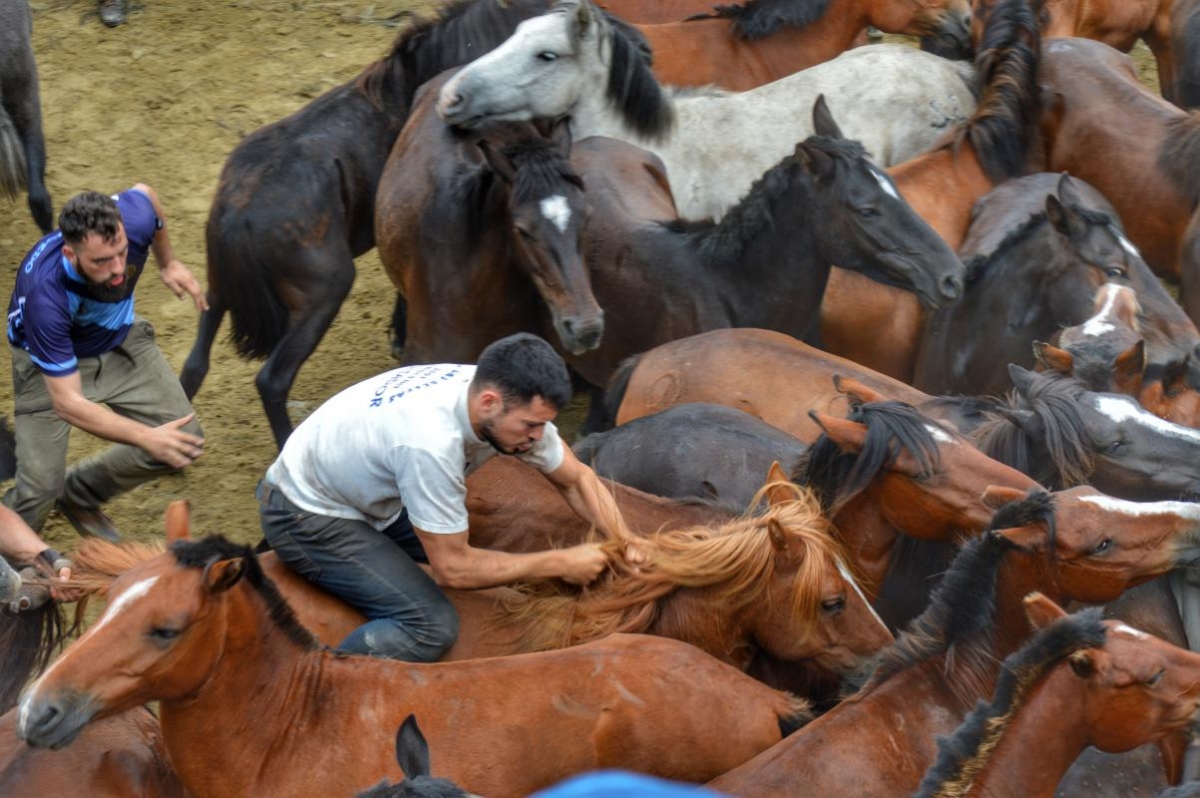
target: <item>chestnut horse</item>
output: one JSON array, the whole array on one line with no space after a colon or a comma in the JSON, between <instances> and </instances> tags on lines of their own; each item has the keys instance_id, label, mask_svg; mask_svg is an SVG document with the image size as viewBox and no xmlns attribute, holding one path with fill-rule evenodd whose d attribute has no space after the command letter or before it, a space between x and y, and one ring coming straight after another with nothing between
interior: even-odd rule
<instances>
[{"instance_id":1,"label":"chestnut horse","mask_svg":"<svg viewBox=\"0 0 1200 798\"><path fill-rule=\"evenodd\" d=\"M1145 89L1138 81L1130 59L1116 50L1089 39L1056 39L1045 44L1039 79L1055 97L1042 114L1042 132L1045 142L1046 168L1053 171L1067 171L1096 187L1117 210L1129 236L1156 274L1181 283L1180 302L1194 322L1200 318L1200 230L1195 212L1200 201L1200 116L1188 114ZM1107 112L1122 107L1123 113L1113 116Z\"/></svg>"},{"instance_id":2,"label":"chestnut horse","mask_svg":"<svg viewBox=\"0 0 1200 798\"><path fill-rule=\"evenodd\" d=\"M935 758L935 736L951 732L981 698L993 693L1001 659L1019 648L1028 635L1021 599L1031 590L1040 589L1058 603L1072 598L1096 603L1113 599L1128 587L1159 575L1195 556L1200 510L1186 503L1135 504L1100 496L1088 488L1075 488L1053 499L1039 493L1001 508L984 536L966 543L935 592L931 605L882 657L870 680L860 691L782 743L710 783L713 788L738 796L791 794L814 795L894 796L912 793ZM1009 491L997 491L991 499L1014 498Z\"/></svg>"},{"instance_id":3,"label":"chestnut horse","mask_svg":"<svg viewBox=\"0 0 1200 798\"><path fill-rule=\"evenodd\" d=\"M415 97L405 129L397 141L380 178L375 211L375 236L383 266L408 305L403 363L473 362L488 343L514 332L539 328L547 308L560 344L569 351L582 353L598 345L603 331L603 313L595 300L580 251L582 230L587 211L582 181L569 164L570 134L565 119L554 125L551 138L543 138L530 123L496 123L468 133L449 127L433 112L433 103L447 73L428 82Z\"/></svg>"},{"instance_id":4,"label":"chestnut horse","mask_svg":"<svg viewBox=\"0 0 1200 798\"><path fill-rule=\"evenodd\" d=\"M977 203L967 237L958 251L970 274L968 289L960 302L931 314L920 337L912 384L929 393L998 395L1011 388L1006 367L1012 362L1030 369L1035 365L1033 341L1050 339L1063 328L1082 323L1092 314L1096 289L1109 279L1129 282L1142 298L1138 308L1139 323L1147 339L1147 358L1157 366L1185 359L1200 340L1200 333L1130 244L1111 205L1094 188L1067 176L1044 173L1010 180L990 192Z\"/></svg>"},{"instance_id":5,"label":"chestnut horse","mask_svg":"<svg viewBox=\"0 0 1200 798\"><path fill-rule=\"evenodd\" d=\"M811 111L816 133L795 146L793 153L768 170L719 223L641 217L629 197L662 192L653 170L645 170L633 185L624 179L634 168L614 169L613 164L649 160L648 154L626 143L598 137L577 144L575 163L587 186L593 213L585 234L585 254L595 293L610 318L605 338L594 352L566 355L567 364L593 385L604 385L622 359L651 346L705 330L733 326L775 328L799 337L812 330L832 263L919 294L921 301L936 307L956 299L962 286L962 263L900 197L858 143L845 139L820 96Z\"/></svg>"},{"instance_id":6,"label":"chestnut horse","mask_svg":"<svg viewBox=\"0 0 1200 798\"><path fill-rule=\"evenodd\" d=\"M167 758L158 721L146 708L139 706L95 722L83 730L69 749L55 751L32 748L17 737L17 710L11 710L0 717L0 794L8 798L49 798L53 796L83 795L93 798L188 798Z\"/></svg>"},{"instance_id":7,"label":"chestnut horse","mask_svg":"<svg viewBox=\"0 0 1200 798\"><path fill-rule=\"evenodd\" d=\"M851 48L868 25L883 32L926 37L939 54L966 58L970 52L969 28L970 6L965 0L751 0L743 5L723 5L703 16L635 26L653 49L653 71L661 84L673 86L715 85L734 92L752 89L832 59Z\"/></svg>"},{"instance_id":8,"label":"chestnut horse","mask_svg":"<svg viewBox=\"0 0 1200 798\"><path fill-rule=\"evenodd\" d=\"M199 542L178 541L169 552L129 571L114 583L106 613L24 694L18 718L18 735L36 747L65 747L88 723L152 700L159 701L165 746L182 784L196 798L255 795L345 795L397 774L390 746L396 726L410 713L423 717L431 745L448 764L444 774L472 792L498 796L522 796L573 773L598 767L621 767L684 780L709 779L773 744L803 709L797 700L771 689L686 644L651 636L619 635L562 651L427 665L339 655L321 647L297 621L249 549L213 537ZM496 736L500 723L521 733ZM237 735L210 731L237 728Z\"/></svg>"},{"instance_id":9,"label":"chestnut horse","mask_svg":"<svg viewBox=\"0 0 1200 798\"><path fill-rule=\"evenodd\" d=\"M992 798L1051 798L1074 761L1090 745L1109 753L1120 753L1191 727L1200 706L1200 657L1122 623L1101 621L1098 608L1070 616L1038 592L1026 597L1026 613L1038 633L1003 662L992 701L978 705L952 735L938 740L938 756L913 798L988 796Z\"/></svg>"},{"instance_id":10,"label":"chestnut horse","mask_svg":"<svg viewBox=\"0 0 1200 798\"><path fill-rule=\"evenodd\" d=\"M1001 0L984 21L985 28L975 63L983 93L973 116L930 151L893 166L889 171L899 192L953 250L958 248L966 236L974 204L995 186L1026 171L1027 152L1035 138L1039 91L1037 85L1040 0L1011 0ZM834 270L821 312L820 333L823 348L883 373L911 383L917 354L917 343L924 320L923 310L909 298L885 286L873 285L855 275Z\"/></svg>"}]
</instances>

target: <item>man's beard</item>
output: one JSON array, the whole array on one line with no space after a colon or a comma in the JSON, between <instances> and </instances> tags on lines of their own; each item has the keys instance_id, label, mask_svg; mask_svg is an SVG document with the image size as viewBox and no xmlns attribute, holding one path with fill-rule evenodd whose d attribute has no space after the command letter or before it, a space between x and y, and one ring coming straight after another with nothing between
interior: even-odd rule
<instances>
[{"instance_id":1,"label":"man's beard","mask_svg":"<svg viewBox=\"0 0 1200 798\"><path fill-rule=\"evenodd\" d=\"M481 425L481 435L497 452L507 455L516 455L524 452L515 449L507 449L500 444L493 434L494 423L491 421L484 421Z\"/></svg>"},{"instance_id":2,"label":"man's beard","mask_svg":"<svg viewBox=\"0 0 1200 798\"><path fill-rule=\"evenodd\" d=\"M92 298L102 302L118 302L127 298L130 294L133 281L139 271L138 267L127 266L122 282L118 285L111 285L107 282L100 283L88 280L88 295Z\"/></svg>"}]
</instances>

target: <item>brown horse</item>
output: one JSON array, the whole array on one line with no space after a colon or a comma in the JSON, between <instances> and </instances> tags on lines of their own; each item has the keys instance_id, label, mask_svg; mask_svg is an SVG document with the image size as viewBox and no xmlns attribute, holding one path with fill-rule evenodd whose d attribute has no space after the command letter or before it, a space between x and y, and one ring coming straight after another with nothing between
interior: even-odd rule
<instances>
[{"instance_id":1,"label":"brown horse","mask_svg":"<svg viewBox=\"0 0 1200 798\"><path fill-rule=\"evenodd\" d=\"M1129 236L1156 274L1181 283L1181 303L1193 321L1200 319L1200 228L1194 216L1200 197L1200 126L1197 115L1187 113L1146 90L1138 81L1130 59L1116 50L1089 39L1056 39L1045 44L1039 79L1053 95L1054 102L1046 104L1041 123L1047 170L1068 171L1099 189L1118 211ZM1113 108L1124 109L1118 116L1108 113Z\"/></svg>"},{"instance_id":2,"label":"brown horse","mask_svg":"<svg viewBox=\"0 0 1200 798\"><path fill-rule=\"evenodd\" d=\"M488 343L510 333L539 328L547 308L560 344L569 351L582 353L598 345L603 329L603 314L595 299L580 251L582 230L587 211L582 181L569 164L570 134L565 118L554 126L551 138L543 138L530 123L495 123L468 133L445 125L432 109L439 89L451 73L446 73L424 85L414 100L409 119L384 168L376 198L375 235L384 268L408 304L404 363L473 362ZM541 303L529 299L540 294Z\"/></svg>"},{"instance_id":3,"label":"brown horse","mask_svg":"<svg viewBox=\"0 0 1200 798\"><path fill-rule=\"evenodd\" d=\"M1028 635L1021 599L1031 590L1040 589L1058 603L1073 598L1094 602L1112 600L1128 587L1159 575L1196 555L1199 514L1194 506L1171 502L1152 505L1117 503L1084 487L1058 494L1052 502L1043 493L1002 507L985 536L966 543L940 585L928 609L883 656L870 680L858 693L767 752L710 783L713 788L738 796L786 794L892 796L912 793L935 758L935 735L950 733L981 698L993 693L1001 659L1019 648ZM1008 491L998 491L992 499L1013 498Z\"/></svg>"},{"instance_id":4,"label":"brown horse","mask_svg":"<svg viewBox=\"0 0 1200 798\"><path fill-rule=\"evenodd\" d=\"M888 170L899 192L952 249L957 249L965 237L974 203L998 184L1026 171L1027 150L1035 138L1038 103L1037 77L1039 45L1037 13L1027 0L1001 0L989 15L975 62L983 91L974 114L939 147ZM837 269L832 273L820 316L820 334L823 348L885 374L911 383L924 315L920 305L886 286L876 285Z\"/></svg>"},{"instance_id":5,"label":"brown horse","mask_svg":"<svg viewBox=\"0 0 1200 798\"><path fill-rule=\"evenodd\" d=\"M1197 57L1200 53L1200 0L1171 0L1170 39L1171 55L1174 62L1174 86L1172 95L1165 95L1182 108L1193 109L1200 106L1200 61Z\"/></svg>"},{"instance_id":6,"label":"brown horse","mask_svg":"<svg viewBox=\"0 0 1200 798\"><path fill-rule=\"evenodd\" d=\"M837 0L750 0L742 5L719 5L711 14L685 21L635 25L653 49L653 71L661 84L677 86L715 85L731 91L745 91L830 60L849 49L868 25L884 32L929 37L939 53L965 55L970 52L969 33L970 7L967 0Z\"/></svg>"},{"instance_id":7,"label":"brown horse","mask_svg":"<svg viewBox=\"0 0 1200 798\"><path fill-rule=\"evenodd\" d=\"M85 728L69 749L56 751L37 749L24 744L17 736L17 710L12 710L0 717L0 794L8 798L49 798L53 796L85 795L91 798L186 798L185 793L168 761L157 719L144 707L134 708L97 721Z\"/></svg>"},{"instance_id":8,"label":"brown horse","mask_svg":"<svg viewBox=\"0 0 1200 798\"><path fill-rule=\"evenodd\" d=\"M647 636L619 635L566 650L492 659L425 665L343 656L321 648L299 624L249 550L214 538L173 544L171 551L125 574L113 585L106 613L28 690L21 704L17 733L36 747L67 746L87 723L153 699L160 701L162 730L169 757L187 791L197 798L217 796L350 794L397 774L390 743L402 718L411 713L422 718L431 745L448 764L445 775L474 793L521 796L576 772L597 767L619 767L685 780L709 779L773 744L804 708L794 700L681 642ZM496 736L501 726L521 732Z\"/></svg>"},{"instance_id":9,"label":"brown horse","mask_svg":"<svg viewBox=\"0 0 1200 798\"><path fill-rule=\"evenodd\" d=\"M683 640L744 671L757 651L788 661L809 661L834 674L846 673L891 641L890 635L866 602L814 498L801 491L779 485L772 493L772 505L758 515L732 520L718 527L703 526L659 532L644 539L651 562L638 572L612 571L583 592L552 584L523 586L523 593L502 588L483 591L445 590L460 618L460 636L443 661L551 650L584 643L614 633L643 633ZM259 557L262 568L295 612L299 622L325 644L333 646L365 621L361 613L298 576L269 551ZM104 591L114 577L161 553L159 547L84 542L75 555L80 588ZM170 540L188 539L187 504L178 501L168 509L167 533Z\"/></svg>"},{"instance_id":10,"label":"brown horse","mask_svg":"<svg viewBox=\"0 0 1200 798\"><path fill-rule=\"evenodd\" d=\"M1200 703L1200 657L1119 622L1101 622L1099 609L1070 616L1038 592L1026 597L1026 613L1038 633L1003 663L993 698L975 709L952 735L938 741L939 754L913 798L939 798L981 796L993 798L1051 798L1074 760L1090 745L1111 753L1124 752L1168 734L1185 732L1192 726Z\"/></svg>"}]
</instances>

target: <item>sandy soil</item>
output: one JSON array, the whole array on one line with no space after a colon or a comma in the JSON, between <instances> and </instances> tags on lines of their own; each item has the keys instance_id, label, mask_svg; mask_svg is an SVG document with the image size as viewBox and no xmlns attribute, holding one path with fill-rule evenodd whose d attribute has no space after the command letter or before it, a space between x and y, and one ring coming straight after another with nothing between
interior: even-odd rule
<instances>
[{"instance_id":1,"label":"sandy soil","mask_svg":"<svg viewBox=\"0 0 1200 798\"><path fill-rule=\"evenodd\" d=\"M247 132L289 114L333 86L348 80L385 51L398 31L379 22L403 8L430 8L428 2L352 0L208 0L202 3L150 0L134 8L127 25L110 31L94 15L94 0L34 0L34 44L40 72L49 164L47 177L56 207L80 189L116 191L141 180L155 187L164 203L176 251L202 280L205 269L203 230L218 174L229 152ZM254 487L276 452L252 381L259 365L238 359L222 334L213 353L213 368L194 403L207 434L206 454L185 473L151 483L110 503L107 510L129 538L160 535L166 503L183 497L192 501L194 528L248 541L259 538ZM303 368L291 394L293 421L298 421L330 394L392 365L386 333L393 291L374 254L362 257L354 290L320 348ZM195 336L196 314L190 303L176 300L150 270L138 288L138 310L156 325L160 345L176 370L181 367ZM39 235L22 201L0 206L0 295L7 303L16 266ZM65 521L53 515L44 535L62 548L72 548L76 537ZM101 445L81 432L73 433L72 456L79 457ZM0 413L12 413L11 379L0 377ZM1153 74L1152 61L1143 49L1138 60Z\"/></svg>"}]
</instances>

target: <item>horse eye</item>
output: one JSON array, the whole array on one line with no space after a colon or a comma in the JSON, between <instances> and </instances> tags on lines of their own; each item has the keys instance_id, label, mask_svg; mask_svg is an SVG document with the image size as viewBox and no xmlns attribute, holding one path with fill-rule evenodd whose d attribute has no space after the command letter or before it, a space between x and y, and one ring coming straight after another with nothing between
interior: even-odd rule
<instances>
[{"instance_id":1,"label":"horse eye","mask_svg":"<svg viewBox=\"0 0 1200 798\"><path fill-rule=\"evenodd\" d=\"M871 218L879 216L879 212L873 207L866 206L862 207L855 208L856 213L861 217L866 218Z\"/></svg>"},{"instance_id":2,"label":"horse eye","mask_svg":"<svg viewBox=\"0 0 1200 798\"><path fill-rule=\"evenodd\" d=\"M840 611L844 608L845 602L844 596L840 596L836 598L824 600L822 603L822 610L825 612L836 612Z\"/></svg>"},{"instance_id":3,"label":"horse eye","mask_svg":"<svg viewBox=\"0 0 1200 798\"><path fill-rule=\"evenodd\" d=\"M158 642L168 642L176 638L181 634L179 630L155 627L149 632L149 636L154 640Z\"/></svg>"},{"instance_id":4,"label":"horse eye","mask_svg":"<svg viewBox=\"0 0 1200 798\"><path fill-rule=\"evenodd\" d=\"M1111 278L1116 278L1127 277L1127 272L1122 267L1114 266L1106 269L1105 272L1106 277Z\"/></svg>"},{"instance_id":5,"label":"horse eye","mask_svg":"<svg viewBox=\"0 0 1200 798\"><path fill-rule=\"evenodd\" d=\"M558 54L550 51L543 51L538 53L536 57L540 60L546 62L551 62L555 60L559 57Z\"/></svg>"},{"instance_id":6,"label":"horse eye","mask_svg":"<svg viewBox=\"0 0 1200 798\"><path fill-rule=\"evenodd\" d=\"M1095 554L1102 554L1107 552L1112 549L1113 540L1110 538L1105 538L1096 546L1093 552Z\"/></svg>"},{"instance_id":7,"label":"horse eye","mask_svg":"<svg viewBox=\"0 0 1200 798\"><path fill-rule=\"evenodd\" d=\"M1121 447L1125 445L1125 441L1118 439L1112 443L1107 447L1106 451L1110 453L1114 453L1120 450Z\"/></svg>"},{"instance_id":8,"label":"horse eye","mask_svg":"<svg viewBox=\"0 0 1200 798\"><path fill-rule=\"evenodd\" d=\"M1158 684L1161 680L1165 673L1166 669L1164 667L1145 683L1150 686L1154 686Z\"/></svg>"}]
</instances>

